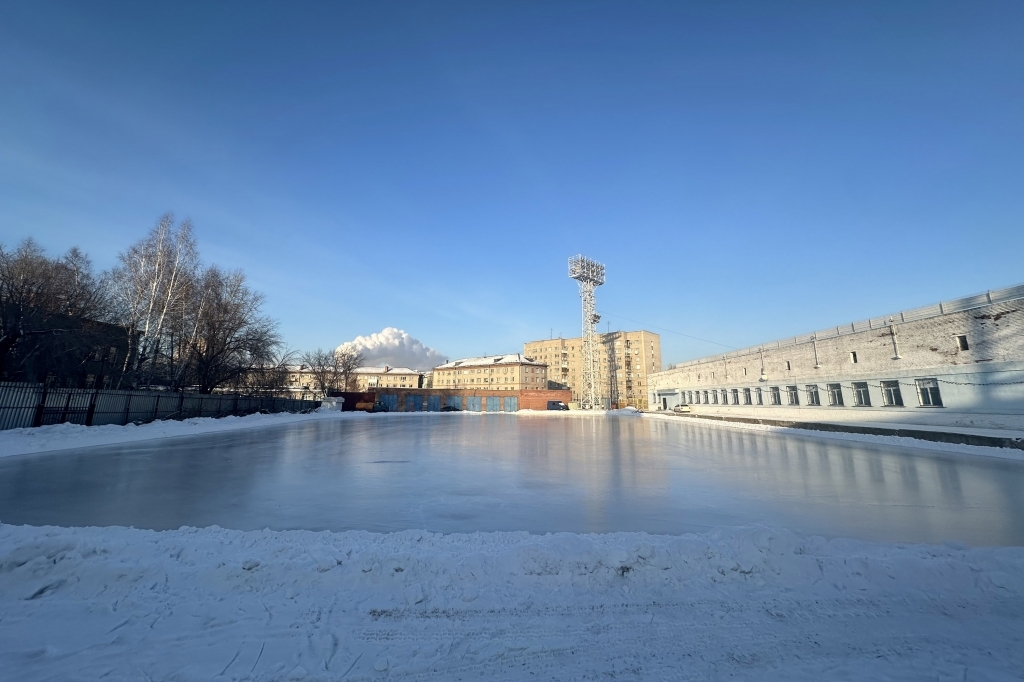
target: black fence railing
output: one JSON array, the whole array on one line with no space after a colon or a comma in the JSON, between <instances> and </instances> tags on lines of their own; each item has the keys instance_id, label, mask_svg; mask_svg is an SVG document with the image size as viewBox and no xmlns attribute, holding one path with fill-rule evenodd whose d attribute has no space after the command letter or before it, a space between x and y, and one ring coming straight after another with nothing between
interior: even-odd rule
<instances>
[{"instance_id":1,"label":"black fence railing","mask_svg":"<svg viewBox=\"0 0 1024 682\"><path fill-rule=\"evenodd\" d=\"M49 388L41 384L0 382L0 430L64 423L71 423L87 425L124 424L169 419L183 419L195 417L217 417L252 414L258 412L303 412L320 407L320 401L230 394L202 394L177 392L64 388Z\"/></svg>"}]
</instances>

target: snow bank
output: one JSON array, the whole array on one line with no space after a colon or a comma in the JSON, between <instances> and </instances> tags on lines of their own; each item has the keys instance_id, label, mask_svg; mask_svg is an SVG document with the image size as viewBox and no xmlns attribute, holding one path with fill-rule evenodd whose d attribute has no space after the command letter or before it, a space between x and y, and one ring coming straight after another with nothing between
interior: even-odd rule
<instances>
[{"instance_id":1,"label":"snow bank","mask_svg":"<svg viewBox=\"0 0 1024 682\"><path fill-rule=\"evenodd\" d=\"M886 545L798 536L783 530L753 527L677 537L627 533L602 535L495 533L447 536L416 531L396 533L241 532L214 528L157 532L118 528L41 528L0 526L0 667L8 679L377 680L423 676L441 679L968 679L1017 679L1024 667L1024 549Z\"/></svg>"},{"instance_id":2,"label":"snow bank","mask_svg":"<svg viewBox=\"0 0 1024 682\"><path fill-rule=\"evenodd\" d=\"M355 412L344 413L328 411L304 414L283 413L267 414L254 414L241 417L230 416L221 418L210 417L150 422L145 424L86 426L68 423L31 428L23 428L0 431L0 457L92 446L117 444L171 437L193 435L272 426L316 419L358 418L369 415Z\"/></svg>"}]
</instances>

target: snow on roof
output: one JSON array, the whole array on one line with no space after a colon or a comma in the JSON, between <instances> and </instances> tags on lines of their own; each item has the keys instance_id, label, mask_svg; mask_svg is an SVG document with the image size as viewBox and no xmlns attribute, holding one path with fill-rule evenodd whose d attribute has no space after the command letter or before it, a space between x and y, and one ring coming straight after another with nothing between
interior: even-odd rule
<instances>
[{"instance_id":1,"label":"snow on roof","mask_svg":"<svg viewBox=\"0 0 1024 682\"><path fill-rule=\"evenodd\" d=\"M548 364L527 359L523 354L516 353L503 355L475 357L456 360L438 366L434 368L436 370L497 365L518 364L536 366L545 366Z\"/></svg>"},{"instance_id":2,"label":"snow on roof","mask_svg":"<svg viewBox=\"0 0 1024 682\"><path fill-rule=\"evenodd\" d=\"M368 367L360 367L355 369L353 373L360 374L419 374L423 373L409 368L401 367L377 366L372 366Z\"/></svg>"}]
</instances>

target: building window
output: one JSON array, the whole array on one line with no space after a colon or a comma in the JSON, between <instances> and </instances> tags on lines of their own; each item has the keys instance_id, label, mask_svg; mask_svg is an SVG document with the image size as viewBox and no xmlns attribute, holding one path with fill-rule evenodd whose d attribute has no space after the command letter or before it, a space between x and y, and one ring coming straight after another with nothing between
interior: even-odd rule
<instances>
[{"instance_id":1,"label":"building window","mask_svg":"<svg viewBox=\"0 0 1024 682\"><path fill-rule=\"evenodd\" d=\"M788 402L789 405L799 405L799 392L797 386L787 386Z\"/></svg>"},{"instance_id":2,"label":"building window","mask_svg":"<svg viewBox=\"0 0 1024 682\"><path fill-rule=\"evenodd\" d=\"M751 390L748 388L743 388L743 405L751 405L752 403Z\"/></svg>"},{"instance_id":3,"label":"building window","mask_svg":"<svg viewBox=\"0 0 1024 682\"><path fill-rule=\"evenodd\" d=\"M936 379L931 378L929 379L918 379L916 383L921 406L934 407L943 407L938 384Z\"/></svg>"},{"instance_id":4,"label":"building window","mask_svg":"<svg viewBox=\"0 0 1024 682\"><path fill-rule=\"evenodd\" d=\"M898 381L882 381L881 385L883 397L883 404L886 406L898 406L902 407L904 405L901 394L899 383Z\"/></svg>"},{"instance_id":5,"label":"building window","mask_svg":"<svg viewBox=\"0 0 1024 682\"><path fill-rule=\"evenodd\" d=\"M739 404L739 390L737 389L732 389L731 394L732 392L732 404Z\"/></svg>"},{"instance_id":6,"label":"building window","mask_svg":"<svg viewBox=\"0 0 1024 682\"><path fill-rule=\"evenodd\" d=\"M770 405L781 405L781 395L779 387L770 387L769 391L770 395Z\"/></svg>"},{"instance_id":7,"label":"building window","mask_svg":"<svg viewBox=\"0 0 1024 682\"><path fill-rule=\"evenodd\" d=\"M854 402L854 406L871 406L868 384L865 382L853 382Z\"/></svg>"},{"instance_id":8,"label":"building window","mask_svg":"<svg viewBox=\"0 0 1024 682\"><path fill-rule=\"evenodd\" d=\"M841 384L836 383L832 384L828 384L827 387L829 399L829 404L832 406L844 406Z\"/></svg>"},{"instance_id":9,"label":"building window","mask_svg":"<svg viewBox=\"0 0 1024 682\"><path fill-rule=\"evenodd\" d=\"M706 391L703 391L703 403L708 405L709 401L708 391L704 390Z\"/></svg>"},{"instance_id":10,"label":"building window","mask_svg":"<svg viewBox=\"0 0 1024 682\"><path fill-rule=\"evenodd\" d=\"M858 362L857 352L850 352L850 359L851 363L855 364L859 363Z\"/></svg>"},{"instance_id":11,"label":"building window","mask_svg":"<svg viewBox=\"0 0 1024 682\"><path fill-rule=\"evenodd\" d=\"M718 392L716 391L711 391L711 395L712 403L714 404L718 404Z\"/></svg>"},{"instance_id":12,"label":"building window","mask_svg":"<svg viewBox=\"0 0 1024 682\"><path fill-rule=\"evenodd\" d=\"M820 397L817 385L806 385L807 403L810 406L820 406Z\"/></svg>"},{"instance_id":13,"label":"building window","mask_svg":"<svg viewBox=\"0 0 1024 682\"><path fill-rule=\"evenodd\" d=\"M728 404L728 393L726 389L722 389L721 394L722 404Z\"/></svg>"},{"instance_id":14,"label":"building window","mask_svg":"<svg viewBox=\"0 0 1024 682\"><path fill-rule=\"evenodd\" d=\"M969 346L968 341L966 335L957 335L956 338L957 346L960 351L965 351L969 350Z\"/></svg>"},{"instance_id":15,"label":"building window","mask_svg":"<svg viewBox=\"0 0 1024 682\"><path fill-rule=\"evenodd\" d=\"M762 389L758 387L759 388L755 388L755 396L757 405L763 405L763 398Z\"/></svg>"},{"instance_id":16,"label":"building window","mask_svg":"<svg viewBox=\"0 0 1024 682\"><path fill-rule=\"evenodd\" d=\"M791 370L791 362L787 360L785 364L786 364L786 370L789 371Z\"/></svg>"}]
</instances>

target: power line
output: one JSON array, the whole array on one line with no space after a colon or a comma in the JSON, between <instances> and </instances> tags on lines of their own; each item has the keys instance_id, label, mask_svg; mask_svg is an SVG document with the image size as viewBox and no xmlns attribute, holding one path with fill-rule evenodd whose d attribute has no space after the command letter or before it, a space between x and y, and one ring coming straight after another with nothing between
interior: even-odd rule
<instances>
[{"instance_id":1,"label":"power line","mask_svg":"<svg viewBox=\"0 0 1024 682\"><path fill-rule=\"evenodd\" d=\"M609 313L605 312L604 314L635 323L647 328L652 328L703 342L728 348L735 350L739 350L739 348L729 345L683 333L654 325L650 325L640 321L635 320L613 313Z\"/></svg>"}]
</instances>

